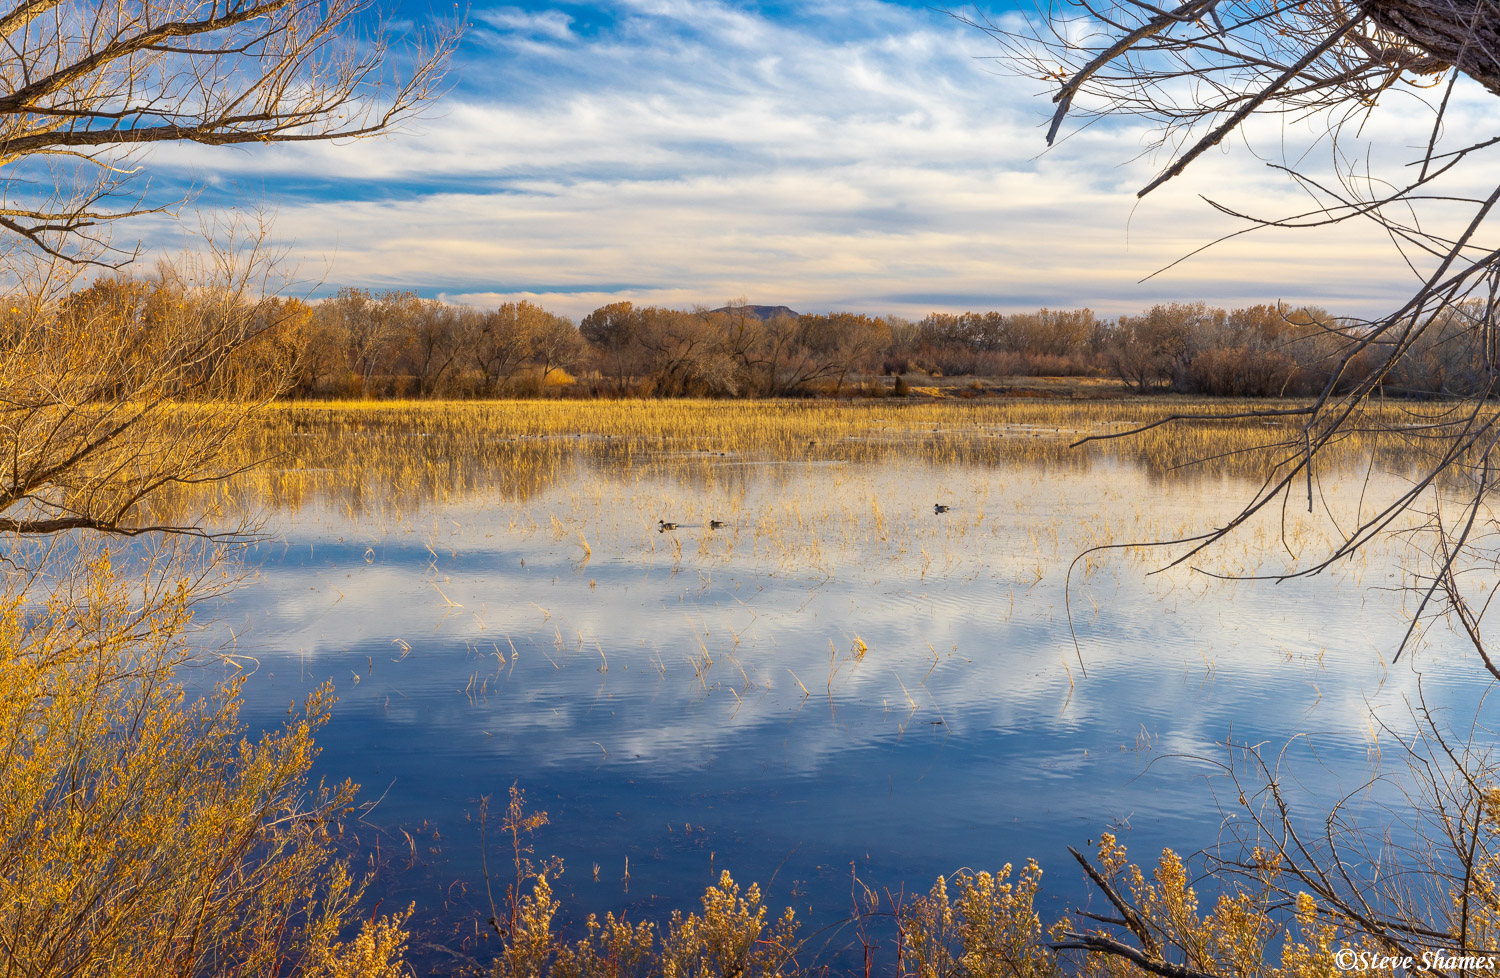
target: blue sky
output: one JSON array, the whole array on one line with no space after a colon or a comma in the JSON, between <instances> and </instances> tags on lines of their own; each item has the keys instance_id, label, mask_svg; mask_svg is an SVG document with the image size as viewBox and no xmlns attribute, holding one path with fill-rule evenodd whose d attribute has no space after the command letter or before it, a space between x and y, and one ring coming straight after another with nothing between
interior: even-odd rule
<instances>
[{"instance_id":1,"label":"blue sky","mask_svg":"<svg viewBox=\"0 0 1500 978\"><path fill-rule=\"evenodd\" d=\"M224 149L179 146L157 152L152 166L169 179L196 178L205 188L204 207L239 199L269 203L304 280L333 287L414 288L426 295L479 305L526 297L573 316L618 299L683 307L741 298L811 311L845 309L919 316L930 310L1091 306L1108 314L1168 299L1315 301L1340 311L1374 310L1408 287L1389 247L1353 228L1325 234L1259 234L1237 240L1142 284L1139 280L1238 224L1207 207L1200 192L1261 212L1301 208L1294 188L1241 145L1202 159L1187 176L1138 205L1133 193L1152 173L1152 159L1138 159L1143 132L1127 124L1094 125L1047 152L1043 137L1050 93L1041 82L1007 76L990 60L995 44L982 33L929 6L864 0L757 4L726 0L626 0L609 4L479 3L440 104L392 137L351 144ZM414 2L396 12L419 26L434 14Z\"/></svg>"}]
</instances>

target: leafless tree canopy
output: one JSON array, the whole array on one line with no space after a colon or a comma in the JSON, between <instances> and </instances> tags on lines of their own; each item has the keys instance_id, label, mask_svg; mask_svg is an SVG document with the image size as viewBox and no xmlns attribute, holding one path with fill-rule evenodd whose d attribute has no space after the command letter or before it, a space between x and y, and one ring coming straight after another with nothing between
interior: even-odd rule
<instances>
[{"instance_id":1,"label":"leafless tree canopy","mask_svg":"<svg viewBox=\"0 0 1500 978\"><path fill-rule=\"evenodd\" d=\"M0 312L0 520L0 542L14 543L13 534L32 535L84 529L131 535L153 530L203 533L202 525L160 526L144 516L142 505L158 494L187 485L218 482L241 465L226 457L225 442L263 402L285 387L296 352L273 350L266 341L294 309L274 296L279 283L258 229L237 236L219 233L212 253L160 264L152 277L102 279L63 297L12 290Z\"/></svg>"},{"instance_id":2,"label":"leafless tree canopy","mask_svg":"<svg viewBox=\"0 0 1500 978\"><path fill-rule=\"evenodd\" d=\"M1246 223L1244 230L1314 228L1355 221L1396 246L1411 273L1412 295L1385 316L1327 323L1330 351L1323 389L1308 404L1255 414L1287 421L1279 459L1244 510L1201 539L1186 557L1232 533L1264 508L1304 496L1311 507L1315 465L1323 449L1366 421L1361 408L1418 351L1437 341L1479 367L1464 391L1418 391L1447 401L1447 407L1409 428L1428 459L1427 474L1357 527L1306 572L1315 573L1350 555L1435 491L1440 480L1463 481L1471 491L1456 527L1445 518L1424 604L1448 596L1446 570L1475 556L1466 526L1481 533L1491 518L1487 498L1494 481L1491 458L1500 429L1491 401L1500 391L1500 352L1496 316L1500 282L1500 249L1485 239L1500 192L1489 151L1500 142L1447 124L1454 101L1497 93L1497 8L1488 0L1374 0L1357 4L1328 0L1191 0L1169 10L1135 0L1062 0L1018 30L1011 24L981 23L1001 44L1012 70L1058 83L1049 141L1067 121L1126 115L1151 121L1165 165L1138 192L1143 196L1182 174L1202 154L1235 133L1254 141L1253 119L1267 115L1323 144L1320 153L1292 154L1276 166L1312 201L1296 214L1257 214L1210 200L1222 212ZM1409 108L1415 98L1428 116L1388 145L1373 147L1363 129L1395 100Z\"/></svg>"},{"instance_id":3,"label":"leafless tree canopy","mask_svg":"<svg viewBox=\"0 0 1500 978\"><path fill-rule=\"evenodd\" d=\"M82 267L103 260L112 222L153 209L127 186L140 170L139 149L162 142L232 145L361 138L388 131L434 96L462 25L435 26L398 51L365 0L0 0L0 257L6 300L0 308L0 443L6 463L0 481L0 532L32 534L84 528L134 533L150 527L141 503L167 487L223 478L222 441L252 407L276 395L290 379L295 352L274 348L282 323L298 310L274 297L280 278L264 224L250 227L237 218L206 224L204 253L161 268L155 278L101 280L78 292ZM122 265L135 256L128 247L116 255ZM223 411L194 407L213 400Z\"/></svg>"},{"instance_id":4,"label":"leafless tree canopy","mask_svg":"<svg viewBox=\"0 0 1500 978\"><path fill-rule=\"evenodd\" d=\"M457 36L458 24L437 28L411 42L405 57L392 50L392 40L372 18L371 0L4 0L0 5L0 171L5 178L0 227L53 255L77 256L84 238L96 239L109 221L147 208L123 186L140 170L133 152L146 144L185 141L214 145L358 138L386 131L433 96Z\"/></svg>"},{"instance_id":5,"label":"leafless tree canopy","mask_svg":"<svg viewBox=\"0 0 1500 978\"><path fill-rule=\"evenodd\" d=\"M1496 20L1496 11L1490 0L1369 0L1359 6L1380 29L1404 40L1413 48L1462 71L1496 94L1500 94L1500 24ZM1383 53L1375 47L1368 52L1373 56Z\"/></svg>"},{"instance_id":6,"label":"leafless tree canopy","mask_svg":"<svg viewBox=\"0 0 1500 978\"><path fill-rule=\"evenodd\" d=\"M1325 385L1308 404L1243 413L1274 424L1264 481L1243 508L1220 526L1181 543L1176 563L1227 537L1268 507L1315 500L1315 468L1327 447L1375 420L1363 408L1416 352L1439 344L1477 366L1464 388L1407 391L1431 398L1400 421L1400 431L1422 463L1390 496L1364 508L1328 550L1306 562L1297 574L1316 574L1353 555L1377 535L1401 529L1426 552L1411 570L1418 583L1408 639L1437 618L1472 645L1489 676L1500 679L1500 662L1484 632L1500 512L1494 507L1500 397L1500 248L1486 239L1500 191L1490 151L1500 137L1449 123L1453 106L1500 93L1500 9L1490 0L1314 0L1191 0L1168 10L1141 0L1064 0L1023 26L984 22L1016 72L1057 83L1049 143L1068 121L1127 115L1151 121L1164 165L1138 192L1142 197L1184 173L1203 153L1237 134L1254 143L1257 117L1273 117L1287 131L1300 125L1326 153L1289 155L1277 166L1313 203L1296 214L1254 214L1209 201L1248 228L1313 228L1354 221L1397 247L1411 272L1412 294L1384 316L1319 324L1331 344ZM1456 733L1423 705L1412 706L1417 735L1394 735L1411 768L1407 805L1385 826L1350 821L1351 795L1316 825L1293 811L1283 771L1249 744L1233 747L1230 841L1216 875L1241 873L1278 897L1310 920L1320 917L1331 937L1404 954L1432 947L1495 950L1495 934L1481 905L1493 890L1495 769L1483 723ZM1109 874L1081 861L1116 913L1080 917L1106 926L1066 933L1061 947L1084 949L1163 978L1197 978L1226 972L1225 964L1181 946L1172 953ZM1382 147L1371 123L1395 101L1411 106L1414 98L1427 115ZM1427 516L1419 531L1409 530L1413 512Z\"/></svg>"}]
</instances>

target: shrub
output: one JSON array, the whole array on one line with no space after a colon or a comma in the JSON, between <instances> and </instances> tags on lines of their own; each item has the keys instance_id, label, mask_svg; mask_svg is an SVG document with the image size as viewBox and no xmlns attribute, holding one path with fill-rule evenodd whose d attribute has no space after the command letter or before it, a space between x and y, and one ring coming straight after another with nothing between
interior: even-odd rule
<instances>
[{"instance_id":1,"label":"shrub","mask_svg":"<svg viewBox=\"0 0 1500 978\"><path fill-rule=\"evenodd\" d=\"M206 593L175 564L133 577L118 575L111 552L100 548L53 578L38 610L12 574L0 596L0 939L8 972L21 975L229 974L262 978L400 974L408 913L367 920L350 943L341 940L364 888L335 857L332 827L352 802L355 785L312 786L313 734L326 720L333 700L329 688L318 690L284 727L253 742L242 738L238 677L201 698L188 697L188 674L198 662L189 608Z\"/></svg>"},{"instance_id":2,"label":"shrub","mask_svg":"<svg viewBox=\"0 0 1500 978\"><path fill-rule=\"evenodd\" d=\"M770 978L798 971L794 955L799 946L795 916L790 907L771 922L757 885L742 891L727 871L702 895L703 914L674 912L665 931L648 922L633 926L608 914L602 924L594 914L585 922L585 937L566 943L554 930L553 921L559 906L549 881L562 873L561 861L553 858L540 868L530 862L532 834L548 820L545 812L526 813L523 793L513 785L505 827L511 841L517 883L509 888L508 926L502 926L497 909L492 923L505 944L491 969L492 978L618 978L637 975L694 976L742 976L746 978Z\"/></svg>"}]
</instances>

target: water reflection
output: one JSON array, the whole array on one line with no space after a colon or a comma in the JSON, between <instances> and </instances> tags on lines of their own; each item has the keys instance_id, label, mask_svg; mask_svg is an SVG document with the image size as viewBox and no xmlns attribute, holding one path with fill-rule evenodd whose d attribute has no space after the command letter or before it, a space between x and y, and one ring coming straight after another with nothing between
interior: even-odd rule
<instances>
[{"instance_id":1,"label":"water reflection","mask_svg":"<svg viewBox=\"0 0 1500 978\"><path fill-rule=\"evenodd\" d=\"M1095 458L1090 464L937 462L923 452L872 459L697 457L688 471L602 456L583 447L553 459L555 477L523 494L453 493L375 520L325 495L276 511L252 557L261 575L221 610L261 667L245 691L252 723L276 724L289 701L331 678L341 699L322 740L321 772L356 779L379 801L361 840L382 849L388 898L414 900L455 949L467 946L488 909L479 864L478 800L517 783L553 818L538 847L567 861L561 891L568 916L623 907L651 915L690 905L721 868L825 923L851 908L851 877L892 890L925 890L939 873L1040 859L1054 910L1083 891L1065 851L1113 827L1142 858L1166 843L1188 853L1218 838L1221 814L1202 759L1222 740L1280 743L1306 733L1322 768L1310 792L1362 782L1380 752L1372 710L1399 727L1420 676L1429 702L1472 712L1482 691L1477 668L1443 637L1394 666L1383 663L1406 627L1393 601L1370 588L1400 580L1399 552L1371 551L1353 567L1292 585L1217 582L1188 568L1147 577L1162 558L1109 551L1075 568L1071 594L1063 586L1072 557L1093 544L1187 533L1221 521L1247 489L1231 475L1170 477L1128 458ZM1262 545L1278 524L1214 557L1217 570L1284 569L1292 558ZM1289 546L1314 549L1329 529L1311 518L1290 524ZM1357 479L1346 500L1329 478L1330 508L1358 506Z\"/></svg>"}]
</instances>

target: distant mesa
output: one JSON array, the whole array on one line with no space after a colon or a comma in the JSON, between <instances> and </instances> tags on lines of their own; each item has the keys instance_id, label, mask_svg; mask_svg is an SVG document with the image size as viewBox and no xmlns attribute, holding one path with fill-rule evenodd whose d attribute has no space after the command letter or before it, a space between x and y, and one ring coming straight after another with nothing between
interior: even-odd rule
<instances>
[{"instance_id":1,"label":"distant mesa","mask_svg":"<svg viewBox=\"0 0 1500 978\"><path fill-rule=\"evenodd\" d=\"M795 318L800 315L785 305L746 305L742 306L724 306L711 311L717 313L729 313L741 310L761 320L767 320L783 316Z\"/></svg>"}]
</instances>

